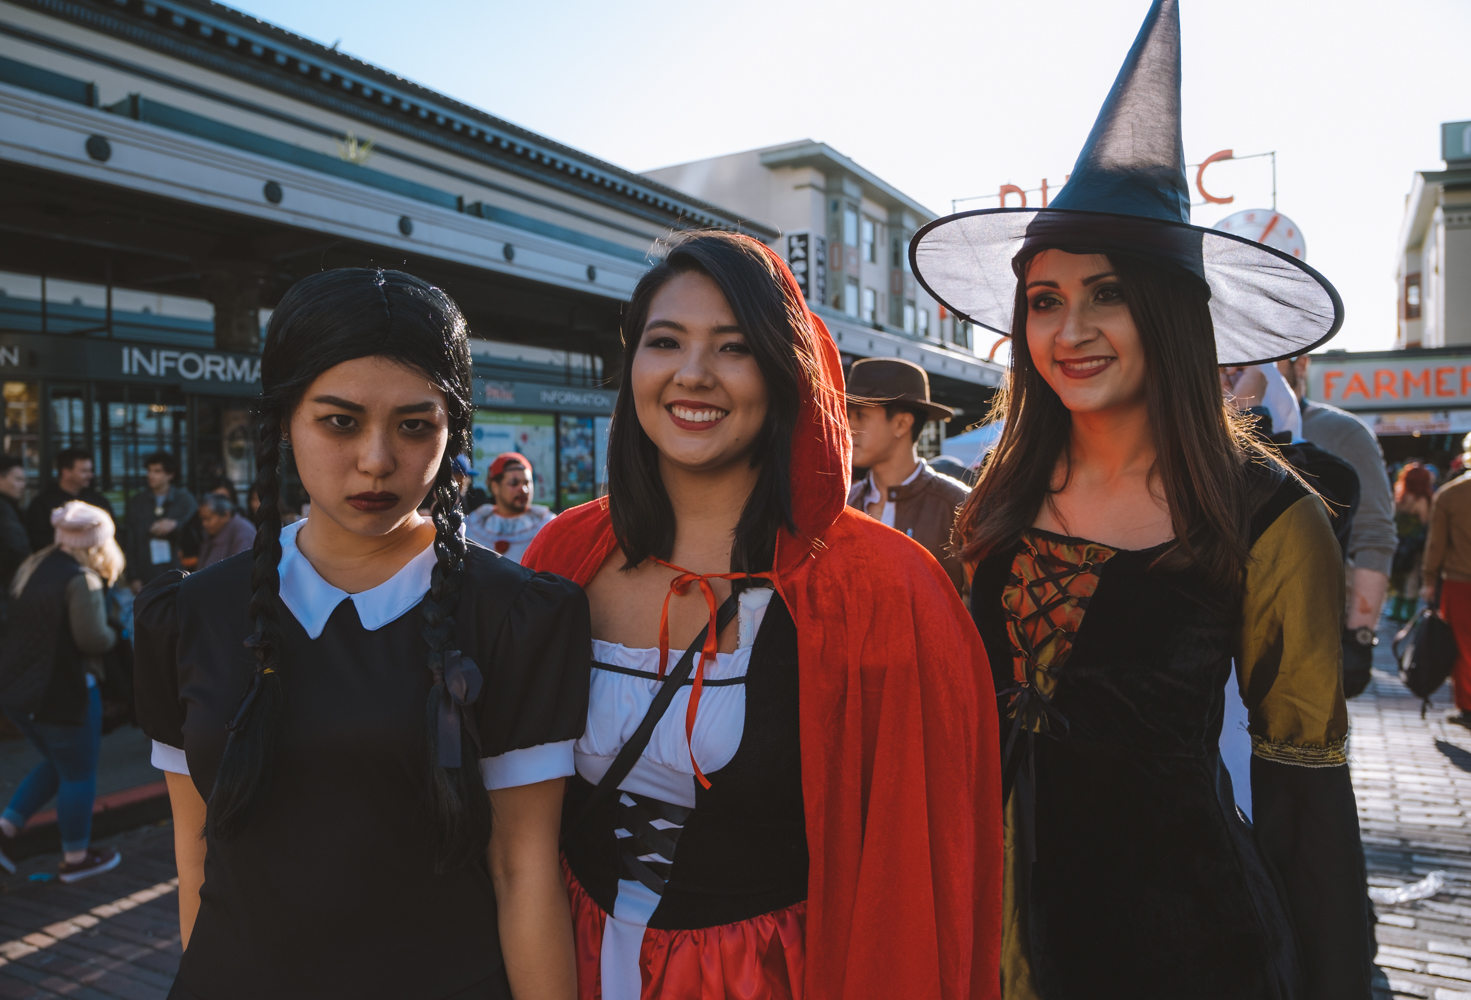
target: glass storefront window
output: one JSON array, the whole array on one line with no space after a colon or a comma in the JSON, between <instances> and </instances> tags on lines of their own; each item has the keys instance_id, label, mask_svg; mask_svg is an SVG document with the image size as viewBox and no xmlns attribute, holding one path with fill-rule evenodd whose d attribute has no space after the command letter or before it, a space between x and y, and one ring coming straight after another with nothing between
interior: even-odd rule
<instances>
[{"instance_id":1,"label":"glass storefront window","mask_svg":"<svg viewBox=\"0 0 1471 1000\"><path fill-rule=\"evenodd\" d=\"M592 500L596 495L596 481L594 417L561 415L558 421L558 508L564 509Z\"/></svg>"},{"instance_id":2,"label":"glass storefront window","mask_svg":"<svg viewBox=\"0 0 1471 1000\"><path fill-rule=\"evenodd\" d=\"M594 423L595 449L597 474L596 495L600 497L608 494L608 446L611 418L603 416L593 417Z\"/></svg>"},{"instance_id":3,"label":"glass storefront window","mask_svg":"<svg viewBox=\"0 0 1471 1000\"><path fill-rule=\"evenodd\" d=\"M502 452L513 451L523 454L532 465L534 490L532 502L557 507L556 421L552 413L522 413L486 410L480 410L475 413L472 430L472 465L483 476L496 456ZM484 478L477 481L484 485Z\"/></svg>"},{"instance_id":4,"label":"glass storefront window","mask_svg":"<svg viewBox=\"0 0 1471 1000\"><path fill-rule=\"evenodd\" d=\"M177 482L197 495L222 477L233 483L243 508L255 473L251 401L186 395L179 392L124 384L95 383L84 386L52 384L47 391L50 423L47 434L51 457L66 447L83 447L95 454L96 486L120 512L130 495L147 488L144 459L154 452L165 451L176 457L181 471ZM7 385L7 428L14 426L30 406L25 425L34 429L41 395L35 386L15 383ZM40 435L33 429L30 433L38 442Z\"/></svg>"},{"instance_id":5,"label":"glass storefront window","mask_svg":"<svg viewBox=\"0 0 1471 1000\"><path fill-rule=\"evenodd\" d=\"M147 488L144 458L156 452L169 452L178 460L180 467L179 483L186 486L192 481L194 471L188 446L190 438L188 407L182 397L175 394L126 386L98 386L96 390L97 441L93 448L99 453L98 486L119 511L125 508L126 499L134 493ZM61 402L53 394L53 410Z\"/></svg>"},{"instance_id":6,"label":"glass storefront window","mask_svg":"<svg viewBox=\"0 0 1471 1000\"><path fill-rule=\"evenodd\" d=\"M38 479L40 472L40 388L37 382L4 382L3 387L5 405L3 453L22 457L27 479L27 492L23 502L27 504L38 488Z\"/></svg>"}]
</instances>

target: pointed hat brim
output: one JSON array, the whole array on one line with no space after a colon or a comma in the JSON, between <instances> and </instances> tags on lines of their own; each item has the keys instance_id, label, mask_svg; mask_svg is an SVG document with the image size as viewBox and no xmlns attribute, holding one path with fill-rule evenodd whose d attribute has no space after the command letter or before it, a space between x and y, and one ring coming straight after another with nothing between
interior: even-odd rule
<instances>
[{"instance_id":1,"label":"pointed hat brim","mask_svg":"<svg viewBox=\"0 0 1471 1000\"><path fill-rule=\"evenodd\" d=\"M1124 253L1155 258L1206 280L1219 365L1261 364L1308 353L1333 337L1342 326L1344 311L1340 296L1327 279L1300 260L1272 248L1232 234L1159 219L1067 209L1002 208L959 213L930 222L916 233L909 247L910 266L919 282L936 300L962 318L1002 335L1011 335L1018 283L1012 260L1050 247L1080 253Z\"/></svg>"}]
</instances>

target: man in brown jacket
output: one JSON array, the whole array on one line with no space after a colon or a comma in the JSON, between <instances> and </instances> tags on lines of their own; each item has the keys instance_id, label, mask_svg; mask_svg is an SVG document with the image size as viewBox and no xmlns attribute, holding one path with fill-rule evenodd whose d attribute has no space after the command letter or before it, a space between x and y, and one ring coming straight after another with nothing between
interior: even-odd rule
<instances>
[{"instance_id":1,"label":"man in brown jacket","mask_svg":"<svg viewBox=\"0 0 1471 1000\"><path fill-rule=\"evenodd\" d=\"M1438 595L1441 616L1451 625L1460 651L1452 675L1455 704L1458 711L1448 720L1471 728L1471 474L1464 474L1440 488L1434 498L1422 564L1423 584L1422 597L1433 606ZM1471 434L1462 445L1471 456Z\"/></svg>"},{"instance_id":2,"label":"man in brown jacket","mask_svg":"<svg viewBox=\"0 0 1471 1000\"><path fill-rule=\"evenodd\" d=\"M868 469L868 475L852 486L847 503L918 541L938 560L962 595L966 590L963 564L951 550L950 541L957 508L970 491L963 483L934 471L919 457L916 445L927 420L950 420L955 411L930 400L927 373L917 365L903 360L875 358L854 362L848 378L848 413L853 436L853 460L855 467Z\"/></svg>"}]
</instances>

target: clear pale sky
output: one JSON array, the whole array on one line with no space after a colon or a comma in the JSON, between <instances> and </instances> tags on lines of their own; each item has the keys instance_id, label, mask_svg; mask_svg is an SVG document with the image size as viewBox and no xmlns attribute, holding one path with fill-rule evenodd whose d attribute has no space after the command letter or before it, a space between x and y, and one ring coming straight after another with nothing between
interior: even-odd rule
<instances>
[{"instance_id":1,"label":"clear pale sky","mask_svg":"<svg viewBox=\"0 0 1471 1000\"><path fill-rule=\"evenodd\" d=\"M949 213L952 199L994 192L1002 182L1033 188L1044 175L1059 182L1070 168L1149 5L1147 0L1054 0L1034 6L994 0L821 3L810 0L643 0L510 3L503 0L239 0L234 6L553 138L636 171L804 138L824 141L937 212ZM1305 232L1308 261L1337 285L1346 305L1346 323L1331 347L1370 351L1393 346L1397 239L1414 170L1440 170L1439 123L1471 118L1470 4L1464 0L1182 0L1184 137L1189 163L1228 147L1240 155L1277 150L1278 207ZM1206 188L1236 202L1195 208L1194 222L1208 226L1237 209L1271 205L1268 159L1212 165Z\"/></svg>"}]
</instances>

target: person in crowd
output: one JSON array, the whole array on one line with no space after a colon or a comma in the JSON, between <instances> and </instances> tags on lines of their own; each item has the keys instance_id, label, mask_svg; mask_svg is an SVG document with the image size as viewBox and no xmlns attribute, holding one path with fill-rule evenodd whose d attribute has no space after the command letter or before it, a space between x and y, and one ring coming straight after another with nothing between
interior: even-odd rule
<instances>
[{"instance_id":1,"label":"person in crowd","mask_svg":"<svg viewBox=\"0 0 1471 1000\"><path fill-rule=\"evenodd\" d=\"M1422 572L1422 564L1431 518L1432 507L1435 494L1434 476L1421 462L1407 462L1396 476L1393 493L1395 524L1398 542L1393 561L1389 587L1393 598L1388 618L1399 623L1407 622L1414 614L1426 578Z\"/></svg>"},{"instance_id":2,"label":"person in crowd","mask_svg":"<svg viewBox=\"0 0 1471 1000\"><path fill-rule=\"evenodd\" d=\"M177 549L182 528L197 510L197 503L189 491L176 484L179 468L176 458L170 452L160 451L144 456L147 489L134 494L126 503L123 528L124 550L128 558L130 587L136 595L150 580L179 565Z\"/></svg>"},{"instance_id":3,"label":"person in crowd","mask_svg":"<svg viewBox=\"0 0 1471 1000\"><path fill-rule=\"evenodd\" d=\"M513 561L519 562L532 540L556 515L547 507L533 503L535 484L532 467L528 459L520 453L508 452L497 456L488 468L486 475L493 502L480 507L467 518L467 537Z\"/></svg>"},{"instance_id":4,"label":"person in crowd","mask_svg":"<svg viewBox=\"0 0 1471 1000\"><path fill-rule=\"evenodd\" d=\"M461 455L456 458L456 472L457 482L462 492L464 509L467 517L491 501L485 490L474 484L477 473L467 456Z\"/></svg>"},{"instance_id":5,"label":"person in crowd","mask_svg":"<svg viewBox=\"0 0 1471 1000\"><path fill-rule=\"evenodd\" d=\"M845 506L851 456L839 354L782 260L760 241L729 233L699 232L682 237L638 283L624 315L624 365L608 446L608 495L558 515L527 549L525 565L566 575L586 586L592 614L594 667L586 733L577 741L564 844L582 1000L722 1000L731 996L858 1000L996 997L999 937L1000 809L996 720L986 685L986 655L947 575L922 546Z\"/></svg>"},{"instance_id":6,"label":"person in crowd","mask_svg":"<svg viewBox=\"0 0 1471 1000\"><path fill-rule=\"evenodd\" d=\"M910 249L916 277L961 317L1012 331L1011 371L999 405L1005 429L958 518L964 558L974 563L970 604L992 665L1004 730L1007 873L1001 992L1009 1000L1089 1000L1100 997L1370 1000L1374 950L1356 806L1345 749L1348 719L1341 678L1342 559L1324 502L1258 440L1223 398L1217 367L1259 363L1322 343L1342 324L1341 302L1325 278L1258 244L1191 225L1180 126L1180 31L1175 0L1155 0L1068 182L1047 208L973 211L937 220L918 232ZM1251 819L1241 814L1217 744L1234 657L1251 737Z\"/></svg>"},{"instance_id":7,"label":"person in crowd","mask_svg":"<svg viewBox=\"0 0 1471 1000\"><path fill-rule=\"evenodd\" d=\"M1452 675L1455 709L1448 720L1471 729L1471 475L1464 474L1440 487L1434 494L1421 562L1421 598L1431 607L1438 607L1440 615L1449 623L1456 637L1458 652ZM1471 433L1462 442L1462 454L1471 457Z\"/></svg>"},{"instance_id":8,"label":"person in crowd","mask_svg":"<svg viewBox=\"0 0 1471 1000\"><path fill-rule=\"evenodd\" d=\"M256 530L248 519L238 514L234 504L226 497L213 492L204 496L198 512L205 535L199 551L197 569L202 570L253 547Z\"/></svg>"},{"instance_id":9,"label":"person in crowd","mask_svg":"<svg viewBox=\"0 0 1471 1000\"><path fill-rule=\"evenodd\" d=\"M11 616L0 650L0 706L44 758L23 778L0 817L0 868L15 873L13 839L39 809L54 797L63 851L57 877L67 884L115 869L122 859L116 848L92 849L90 840L103 715L99 684L105 675L102 658L119 640L107 619L106 592L124 570L124 556L114 540L114 522L104 510L72 500L52 512L53 542L28 557L19 567L10 588Z\"/></svg>"},{"instance_id":10,"label":"person in crowd","mask_svg":"<svg viewBox=\"0 0 1471 1000\"><path fill-rule=\"evenodd\" d=\"M1276 364L1223 369L1223 378L1230 384L1226 395L1233 405L1257 418L1252 431L1276 447L1280 456L1328 503L1334 535L1345 558L1353 547L1358 513L1363 506L1359 472L1348 460L1330 453L1302 437L1303 416L1299 400ZM1367 625L1342 632L1343 669L1345 698L1353 699L1366 690L1372 678L1373 648L1379 644L1373 628ZM1350 566L1346 577L1351 588L1355 576ZM1346 606L1346 621L1353 610Z\"/></svg>"},{"instance_id":11,"label":"person in crowd","mask_svg":"<svg viewBox=\"0 0 1471 1000\"><path fill-rule=\"evenodd\" d=\"M21 511L21 504L27 484L23 459L17 455L0 455L0 595L7 591L17 569L32 551Z\"/></svg>"},{"instance_id":12,"label":"person in crowd","mask_svg":"<svg viewBox=\"0 0 1471 1000\"><path fill-rule=\"evenodd\" d=\"M466 321L445 292L399 271L351 268L315 273L290 288L272 314L263 349L256 487L262 502L254 548L187 576L175 570L158 578L139 595L135 609L137 717L167 778L174 819L183 951L173 996L206 998L439 997L571 1000L574 987L572 935L557 849L563 788L586 717L591 648L586 597L565 579L531 572L465 542L452 460L469 445L474 389ZM308 518L282 528L281 479L288 450L313 501ZM437 499L432 522L415 513L420 499L432 491Z\"/></svg>"},{"instance_id":13,"label":"person in crowd","mask_svg":"<svg viewBox=\"0 0 1471 1000\"><path fill-rule=\"evenodd\" d=\"M850 489L847 504L916 540L939 561L959 593L965 594L966 584L963 564L950 545L956 510L970 491L963 483L935 471L918 454L917 443L927 420L949 420L955 411L930 400L927 374L919 365L899 359L871 358L853 363L847 381L848 420L852 431L853 465L867 470L867 475Z\"/></svg>"},{"instance_id":14,"label":"person in crowd","mask_svg":"<svg viewBox=\"0 0 1471 1000\"><path fill-rule=\"evenodd\" d=\"M115 515L107 497L92 487L94 476L94 460L91 452L79 447L68 447L57 452L55 459L56 479L40 490L27 508L25 522L31 549L37 551L51 545L54 533L50 518L53 510L77 499L106 512L111 520Z\"/></svg>"},{"instance_id":15,"label":"person in crowd","mask_svg":"<svg viewBox=\"0 0 1471 1000\"><path fill-rule=\"evenodd\" d=\"M1376 641L1374 636L1387 592L1397 546L1396 513L1381 448L1373 432L1359 418L1339 408L1307 398L1307 376L1311 358L1306 353L1276 363L1300 401L1303 438L1354 465L1360 481L1360 498L1346 554L1348 597L1343 641L1346 663L1350 658L1369 659Z\"/></svg>"},{"instance_id":16,"label":"person in crowd","mask_svg":"<svg viewBox=\"0 0 1471 1000\"><path fill-rule=\"evenodd\" d=\"M207 534L202 523L203 498L212 494L228 499L233 510L239 511L237 494L234 484L226 477L219 475L207 481L207 485L201 497L201 505L179 530L178 558L180 568L190 571L199 570L199 553Z\"/></svg>"}]
</instances>

